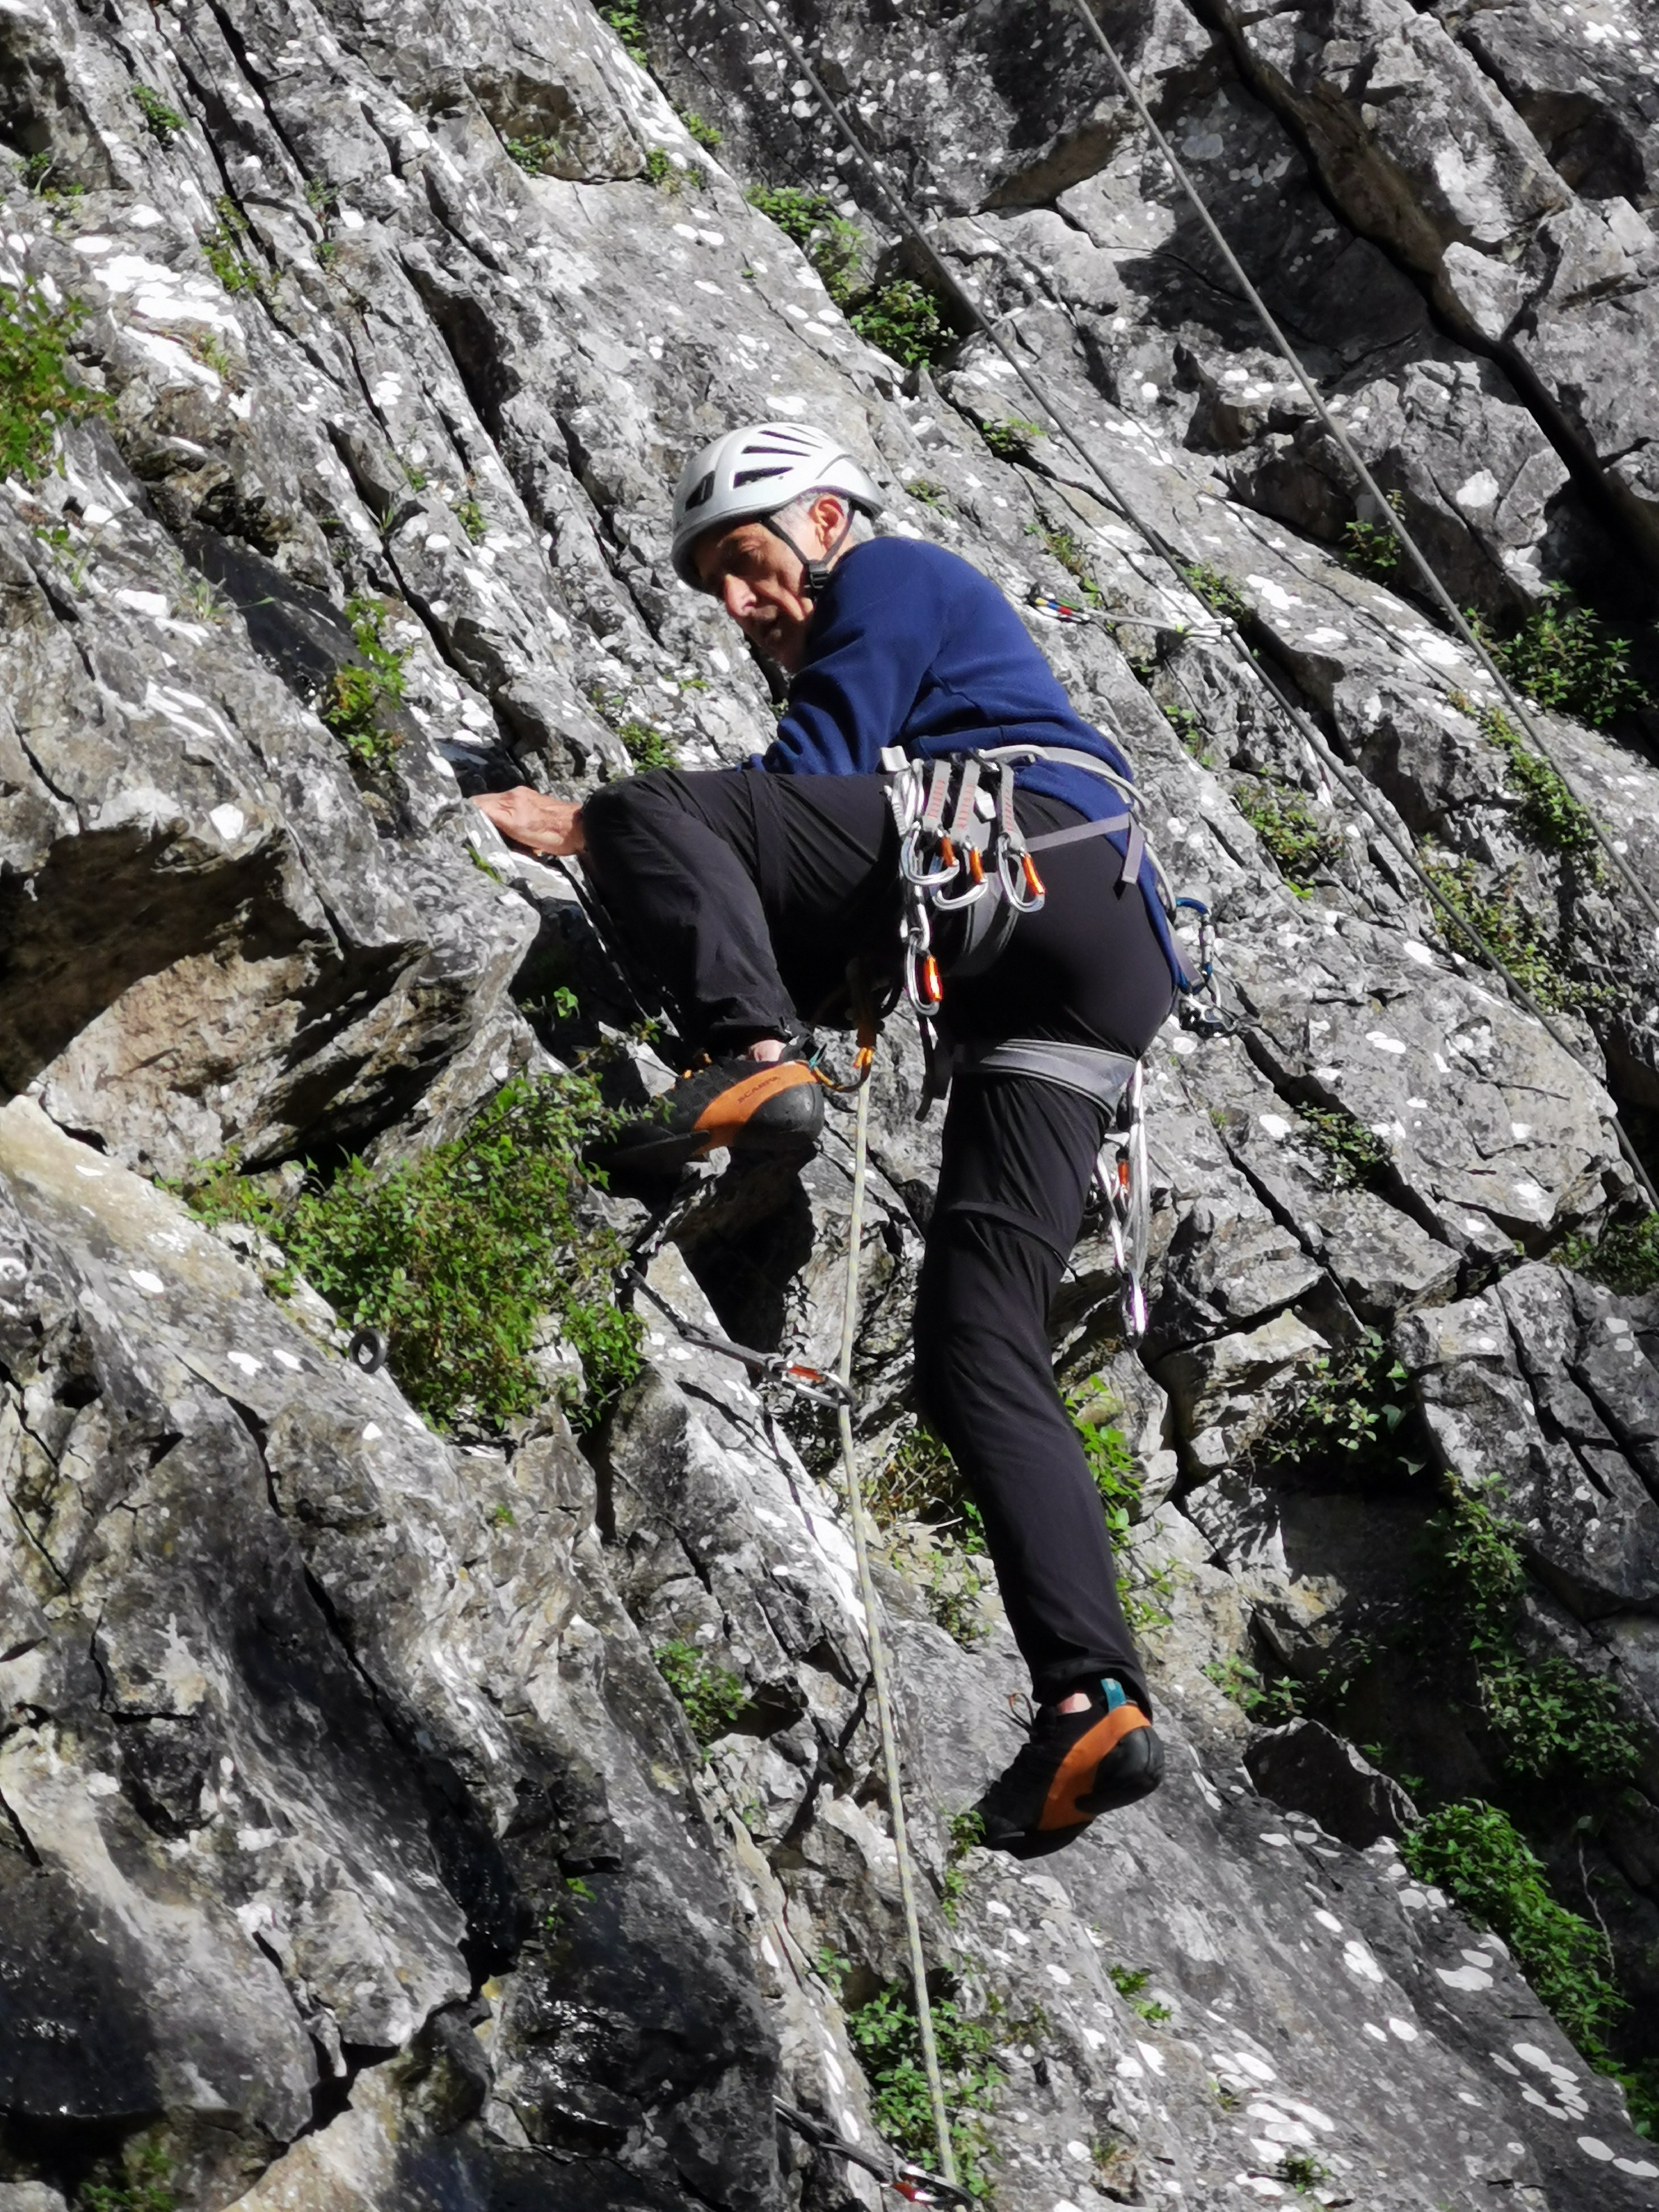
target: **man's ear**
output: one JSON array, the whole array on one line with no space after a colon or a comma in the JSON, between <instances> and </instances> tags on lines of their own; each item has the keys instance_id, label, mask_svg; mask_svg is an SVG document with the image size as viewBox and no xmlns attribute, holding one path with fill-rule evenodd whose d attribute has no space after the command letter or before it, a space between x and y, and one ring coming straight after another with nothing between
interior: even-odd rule
<instances>
[{"instance_id":1,"label":"man's ear","mask_svg":"<svg viewBox=\"0 0 1659 2212\"><path fill-rule=\"evenodd\" d=\"M826 550L836 542L850 517L850 508L838 495L826 492L815 500L810 512L812 523L818 532L822 547Z\"/></svg>"}]
</instances>

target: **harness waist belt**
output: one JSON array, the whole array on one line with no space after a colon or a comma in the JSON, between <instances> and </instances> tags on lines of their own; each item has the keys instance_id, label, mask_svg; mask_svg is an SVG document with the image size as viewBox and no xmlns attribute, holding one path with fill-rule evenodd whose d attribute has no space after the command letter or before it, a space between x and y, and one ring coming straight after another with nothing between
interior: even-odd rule
<instances>
[{"instance_id":1,"label":"harness waist belt","mask_svg":"<svg viewBox=\"0 0 1659 2212\"><path fill-rule=\"evenodd\" d=\"M965 1043L952 1047L951 1062L952 1076L1020 1075L1054 1084L1091 1098L1109 1109L1116 1107L1139 1065L1133 1058L1106 1049L1059 1041L1014 1037L992 1045Z\"/></svg>"}]
</instances>

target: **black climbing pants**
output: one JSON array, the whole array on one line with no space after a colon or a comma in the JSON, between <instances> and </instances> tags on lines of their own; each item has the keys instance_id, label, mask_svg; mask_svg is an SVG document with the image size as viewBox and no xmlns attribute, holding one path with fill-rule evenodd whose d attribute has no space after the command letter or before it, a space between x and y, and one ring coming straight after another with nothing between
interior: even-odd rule
<instances>
[{"instance_id":1,"label":"black climbing pants","mask_svg":"<svg viewBox=\"0 0 1659 2212\"><path fill-rule=\"evenodd\" d=\"M1079 1231L1106 1111L1078 1094L1033 1078L957 1078L945 1117L939 1189L929 1226L915 1311L915 1369L921 1412L946 1445L981 1510L1006 1613L1041 1702L1108 1673L1146 1705L1146 1682L1121 1608L1103 1506L1053 1378L1047 1314ZM762 1036L793 1034L837 998L850 957L862 951L876 973L891 971L897 939L896 837L881 778L658 771L606 786L584 805L586 866L613 926L680 1012L690 1043L730 1053ZM1171 1011L1173 985L1139 890L1121 886L1119 857L1103 836L1049 849L1040 857L1048 896L985 975L946 982L945 1012L953 1038L992 1041L1015 1035L1075 1042L1139 1055ZM1063 802L1022 792L1017 811L1028 836L1073 825L1080 817Z\"/></svg>"}]
</instances>

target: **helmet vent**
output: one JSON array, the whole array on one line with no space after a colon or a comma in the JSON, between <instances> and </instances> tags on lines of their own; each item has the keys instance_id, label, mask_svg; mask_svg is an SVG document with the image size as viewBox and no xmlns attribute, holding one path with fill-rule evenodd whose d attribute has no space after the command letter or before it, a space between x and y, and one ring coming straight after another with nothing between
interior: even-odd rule
<instances>
[{"instance_id":1,"label":"helmet vent","mask_svg":"<svg viewBox=\"0 0 1659 2212\"><path fill-rule=\"evenodd\" d=\"M695 510L706 503L712 495L715 482L715 472L711 470L706 473L684 501L686 511Z\"/></svg>"},{"instance_id":2,"label":"helmet vent","mask_svg":"<svg viewBox=\"0 0 1659 2212\"><path fill-rule=\"evenodd\" d=\"M749 484L782 476L787 473L787 465L774 465L763 467L755 467L734 472L732 479L734 488L741 488Z\"/></svg>"}]
</instances>

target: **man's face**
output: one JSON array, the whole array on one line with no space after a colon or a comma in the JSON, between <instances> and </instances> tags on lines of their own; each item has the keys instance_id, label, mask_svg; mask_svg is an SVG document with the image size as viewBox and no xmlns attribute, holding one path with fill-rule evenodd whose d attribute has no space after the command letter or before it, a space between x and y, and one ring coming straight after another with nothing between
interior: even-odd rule
<instances>
[{"instance_id":1,"label":"man's face","mask_svg":"<svg viewBox=\"0 0 1659 2212\"><path fill-rule=\"evenodd\" d=\"M803 564L782 541L757 520L711 531L694 544L691 556L702 587L719 599L751 645L792 675L800 665L813 609L805 590ZM815 502L805 520L790 529L790 535L810 558L818 558L841 535L848 512L842 501L827 495Z\"/></svg>"}]
</instances>

